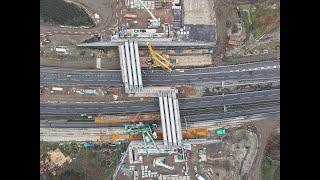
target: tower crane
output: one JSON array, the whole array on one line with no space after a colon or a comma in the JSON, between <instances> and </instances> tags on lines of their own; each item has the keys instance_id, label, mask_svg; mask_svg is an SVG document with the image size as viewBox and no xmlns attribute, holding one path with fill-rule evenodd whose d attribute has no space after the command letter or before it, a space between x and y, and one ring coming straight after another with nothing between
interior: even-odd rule
<instances>
[{"instance_id":1,"label":"tower crane","mask_svg":"<svg viewBox=\"0 0 320 180\"><path fill-rule=\"evenodd\" d=\"M160 18L157 19L152 13L146 6L142 1L143 0L139 0L139 1L142 5L147 11L150 15L152 18L153 19L148 19L149 24L148 28L156 28L160 27L161 23L160 22Z\"/></svg>"}]
</instances>

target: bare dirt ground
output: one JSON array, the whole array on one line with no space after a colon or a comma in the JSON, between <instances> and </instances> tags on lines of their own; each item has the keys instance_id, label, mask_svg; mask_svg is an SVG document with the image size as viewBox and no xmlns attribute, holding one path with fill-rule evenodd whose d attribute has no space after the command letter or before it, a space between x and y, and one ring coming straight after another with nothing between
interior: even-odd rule
<instances>
[{"instance_id":1,"label":"bare dirt ground","mask_svg":"<svg viewBox=\"0 0 320 180\"><path fill-rule=\"evenodd\" d=\"M211 56L212 55L207 55L201 54L203 55L198 55L180 56L169 56L171 57L169 58L178 59L178 63L173 65L177 68L181 67L185 67L194 66L192 67L201 66L208 66L212 65ZM149 66L146 62L147 57L140 57L141 68L142 67L149 67Z\"/></svg>"},{"instance_id":2,"label":"bare dirt ground","mask_svg":"<svg viewBox=\"0 0 320 180\"><path fill-rule=\"evenodd\" d=\"M197 97L196 90L194 86L179 86L181 87L177 87L177 88L179 92L177 95L178 98L196 97Z\"/></svg>"},{"instance_id":3,"label":"bare dirt ground","mask_svg":"<svg viewBox=\"0 0 320 180\"><path fill-rule=\"evenodd\" d=\"M234 0L215 0L214 8L216 19L216 24L217 42L217 46L215 50L215 55L218 56L225 53L225 51L228 39L227 34L227 30L231 25L239 20L238 14L236 9L236 5Z\"/></svg>"},{"instance_id":4,"label":"bare dirt ground","mask_svg":"<svg viewBox=\"0 0 320 180\"><path fill-rule=\"evenodd\" d=\"M135 20L139 23L134 23L130 20L125 20L121 21L121 24L125 25L126 23L127 21L129 25L128 29L131 28L137 28L139 29L148 27L148 19L151 19L151 17L148 12L144 9L139 9L133 8L135 9L128 8L125 6L124 5L121 11L122 11L122 15L128 14L132 14L137 15L137 18L133 19ZM173 13L171 8L165 8L163 9L155 9L151 10L155 17L160 18L161 22L161 23L165 23L172 24L173 21L172 14ZM161 29L156 30L159 31L161 31Z\"/></svg>"},{"instance_id":5,"label":"bare dirt ground","mask_svg":"<svg viewBox=\"0 0 320 180\"><path fill-rule=\"evenodd\" d=\"M185 0L183 1L184 9L184 24L202 24L211 25L213 24L212 20L210 16L210 10L208 5L208 1L210 0Z\"/></svg>"},{"instance_id":6,"label":"bare dirt ground","mask_svg":"<svg viewBox=\"0 0 320 180\"><path fill-rule=\"evenodd\" d=\"M248 63L253 62L267 60L271 60L280 59L280 52L274 52L276 53L272 53L263 55L256 55L241 57L235 58L231 57L227 58L222 61L213 61L213 63L211 63L215 66L218 66L234 64Z\"/></svg>"},{"instance_id":7,"label":"bare dirt ground","mask_svg":"<svg viewBox=\"0 0 320 180\"><path fill-rule=\"evenodd\" d=\"M100 27L107 24L108 23L112 20L114 14L114 10L113 9L117 3L116 2L115 0L93 0L95 1L89 0L72 0L72 1L80 4L88 9L92 14L97 13L100 17L100 23L95 27Z\"/></svg>"},{"instance_id":8,"label":"bare dirt ground","mask_svg":"<svg viewBox=\"0 0 320 180\"><path fill-rule=\"evenodd\" d=\"M270 119L263 120L259 121L256 121L251 124L254 124L257 128L257 130L260 135L260 147L258 151L257 155L251 170L248 180L260 180L261 178L261 166L264 154L264 150L267 143L268 139L272 133L274 131L280 128L280 122L279 120L270 118Z\"/></svg>"},{"instance_id":9,"label":"bare dirt ground","mask_svg":"<svg viewBox=\"0 0 320 180\"><path fill-rule=\"evenodd\" d=\"M75 45L87 39L91 38L91 35L60 35L56 34L58 35L50 36L49 39L52 42L47 45Z\"/></svg>"},{"instance_id":10,"label":"bare dirt ground","mask_svg":"<svg viewBox=\"0 0 320 180\"><path fill-rule=\"evenodd\" d=\"M140 100L140 98L134 97L128 97L128 93L127 95L123 87L94 87L78 86L74 87L64 86L58 86L64 89L62 90L64 91L52 91L52 87L58 87L56 86L45 86L40 88L41 93L40 96L40 101L57 101L62 100L72 102L72 101L81 102L90 102L94 101L98 102L117 101L119 101ZM86 89L94 90L97 92L94 94L82 94L83 90ZM146 99L152 99L150 98L143 98Z\"/></svg>"}]
</instances>

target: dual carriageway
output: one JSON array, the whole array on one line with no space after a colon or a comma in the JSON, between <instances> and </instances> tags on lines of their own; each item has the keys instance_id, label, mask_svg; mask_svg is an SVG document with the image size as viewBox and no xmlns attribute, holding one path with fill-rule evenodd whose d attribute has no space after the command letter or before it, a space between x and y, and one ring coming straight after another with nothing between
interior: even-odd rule
<instances>
[{"instance_id":1,"label":"dual carriageway","mask_svg":"<svg viewBox=\"0 0 320 180\"><path fill-rule=\"evenodd\" d=\"M252 83L274 81L280 79L280 60L272 60L243 64L226 66L186 69L169 72L165 72L161 70L143 70L142 73L144 86L195 84L207 83L220 84L223 80L226 84L254 82ZM43 102L40 103L40 110L41 114L55 115L56 114L78 114L121 113L126 112L130 113L155 112L159 112L159 105L157 101L140 101L132 102L80 103L73 103L55 102L57 103ZM120 70L85 70L63 69L40 67L40 85L54 84L59 85L88 85L123 86ZM207 97L179 99L179 105L181 110L240 104L270 101L280 101L280 89L271 90L261 91ZM220 112L216 113L205 113L197 115L182 116L182 120L190 122L212 120L217 121L220 119L257 114L265 114L279 112L279 104L264 108L256 108L248 110ZM52 121L41 119L41 127L99 127L102 125L96 125L91 121L86 122Z\"/></svg>"},{"instance_id":2,"label":"dual carriageway","mask_svg":"<svg viewBox=\"0 0 320 180\"><path fill-rule=\"evenodd\" d=\"M280 79L280 60L273 60L271 61L267 61L243 64L217 67L197 68L166 72L162 70L142 70L142 79L144 86L153 85L171 85L188 84L211 83L221 83L221 81L225 81L226 83L235 81L238 82L250 82L278 80ZM43 85L53 84L68 85L93 85L100 86L98 85L111 86L123 86L120 70L80 70L57 68L40 67L40 84Z\"/></svg>"}]
</instances>

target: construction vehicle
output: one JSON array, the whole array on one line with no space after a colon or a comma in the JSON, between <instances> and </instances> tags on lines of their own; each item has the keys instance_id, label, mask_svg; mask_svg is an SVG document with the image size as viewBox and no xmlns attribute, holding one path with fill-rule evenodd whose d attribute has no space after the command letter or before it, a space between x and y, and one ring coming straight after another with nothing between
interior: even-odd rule
<instances>
[{"instance_id":1,"label":"construction vehicle","mask_svg":"<svg viewBox=\"0 0 320 180\"><path fill-rule=\"evenodd\" d=\"M142 5L147 11L150 15L152 18L153 19L148 19L148 24L149 22L148 28L159 28L161 24L160 22L160 18L157 19L152 13L146 6L142 1L143 0L139 0L139 1Z\"/></svg>"},{"instance_id":2,"label":"construction vehicle","mask_svg":"<svg viewBox=\"0 0 320 180\"><path fill-rule=\"evenodd\" d=\"M198 180L204 180L206 179L197 173L195 175Z\"/></svg>"},{"instance_id":3,"label":"construction vehicle","mask_svg":"<svg viewBox=\"0 0 320 180\"><path fill-rule=\"evenodd\" d=\"M153 163L154 166L158 166L168 169L172 171L174 168L174 166L170 166L164 163L165 158L163 157L157 157L159 158L155 158L153 162Z\"/></svg>"},{"instance_id":4,"label":"construction vehicle","mask_svg":"<svg viewBox=\"0 0 320 180\"><path fill-rule=\"evenodd\" d=\"M149 55L151 59L147 59L147 64L152 64L154 68L159 66L164 69L168 71L172 71L172 68L174 68L174 65L167 59L169 59L169 55L161 55L153 50L153 49L150 42L147 42L147 46L149 51Z\"/></svg>"},{"instance_id":5,"label":"construction vehicle","mask_svg":"<svg viewBox=\"0 0 320 180\"><path fill-rule=\"evenodd\" d=\"M219 128L221 129L216 129L215 132L216 135L221 136L226 134L226 130L223 128Z\"/></svg>"}]
</instances>

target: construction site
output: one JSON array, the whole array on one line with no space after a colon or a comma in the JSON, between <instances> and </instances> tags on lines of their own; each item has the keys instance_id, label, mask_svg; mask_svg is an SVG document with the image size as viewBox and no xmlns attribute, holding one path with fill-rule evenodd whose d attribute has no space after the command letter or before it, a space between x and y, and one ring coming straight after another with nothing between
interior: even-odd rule
<instances>
[{"instance_id":1,"label":"construction site","mask_svg":"<svg viewBox=\"0 0 320 180\"><path fill-rule=\"evenodd\" d=\"M82 33L80 29L69 31L58 30L41 34L40 50L41 64L48 66L54 66L80 68L120 69L120 63L117 67L112 64L112 59L117 59L120 57L109 55L109 52L114 51L107 46L101 47L104 53L99 53L84 47L79 49L74 47L74 43L79 44L82 42L101 42L106 41L117 42L129 38L137 38L140 40L163 42L163 46L159 48L161 54L170 55L169 61L178 67L199 66L208 66L212 65L213 45L214 47L216 39L215 31L214 18L210 14L210 9L206 1L185 1L151 0L127 0L118 2L116 15L117 19L116 28L112 27L113 31L91 31L84 29ZM141 67L144 68L150 67L151 63L149 59L148 48L141 48L139 53L141 57ZM186 47L172 46L167 46L167 42L178 42L180 41L189 41L190 43ZM84 56L86 50L90 56L84 57L83 60L75 60L79 54ZM62 53L57 51L57 46L68 46L68 52L65 47ZM183 5L185 2L187 10L183 13ZM102 64L96 66L98 57ZM198 42L210 42L201 46ZM190 4L196 4L195 9L191 8ZM59 57L61 62L57 62L53 59L58 59ZM109 36L108 38L102 37L102 35ZM195 13L199 17L194 17ZM205 7L206 11L202 11ZM195 41L195 46L192 45ZM84 39L86 36L88 40ZM79 63L84 65L80 66ZM69 35L75 33L77 34Z\"/></svg>"},{"instance_id":2,"label":"construction site","mask_svg":"<svg viewBox=\"0 0 320 180\"><path fill-rule=\"evenodd\" d=\"M275 12L273 26L260 27L248 32L248 22L242 12L255 13L254 8L269 8L271 12L279 7L278 3L272 0L261 4L238 4L234 2L214 0L116 0L91 2L75 0L74 4L82 7L95 22L95 26L90 28L41 25L40 45L40 141L44 142L40 156L40 175L43 180L48 176L71 178L72 173L76 179L135 179L201 180L210 179L259 179L260 175L262 161L264 147L272 131L279 127L280 83L280 73L279 52L272 40L277 39L278 20ZM254 15L249 24L260 20Z\"/></svg>"}]
</instances>

